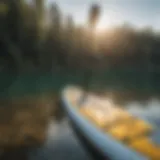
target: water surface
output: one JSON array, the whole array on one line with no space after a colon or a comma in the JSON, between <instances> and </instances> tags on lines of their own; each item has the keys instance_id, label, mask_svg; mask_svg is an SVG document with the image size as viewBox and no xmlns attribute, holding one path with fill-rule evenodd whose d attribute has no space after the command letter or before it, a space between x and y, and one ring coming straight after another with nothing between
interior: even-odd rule
<instances>
[{"instance_id":1,"label":"water surface","mask_svg":"<svg viewBox=\"0 0 160 160\"><path fill-rule=\"evenodd\" d=\"M87 153L81 146L74 135L71 128L70 127L67 120L64 120L64 121L60 123L56 123L52 121L49 126L48 131L47 141L46 141L45 145L40 148L33 150L29 153L29 160L67 160L65 159L72 160L91 160Z\"/></svg>"}]
</instances>

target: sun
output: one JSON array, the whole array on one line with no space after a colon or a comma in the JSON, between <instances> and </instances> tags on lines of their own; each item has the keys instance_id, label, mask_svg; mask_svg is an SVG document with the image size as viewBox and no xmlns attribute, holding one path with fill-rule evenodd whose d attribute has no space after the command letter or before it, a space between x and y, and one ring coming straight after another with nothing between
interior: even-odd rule
<instances>
[{"instance_id":1,"label":"sun","mask_svg":"<svg viewBox=\"0 0 160 160\"><path fill-rule=\"evenodd\" d=\"M118 12L115 10L109 10L108 12L104 12L101 16L98 22L97 21L96 32L101 33L102 33L108 29L110 29L120 24L121 24L122 20L122 15Z\"/></svg>"},{"instance_id":2,"label":"sun","mask_svg":"<svg viewBox=\"0 0 160 160\"><path fill-rule=\"evenodd\" d=\"M102 33L108 29L112 27L113 27L112 19L110 18L106 18L102 17L98 22L96 27L95 30L96 33Z\"/></svg>"}]
</instances>

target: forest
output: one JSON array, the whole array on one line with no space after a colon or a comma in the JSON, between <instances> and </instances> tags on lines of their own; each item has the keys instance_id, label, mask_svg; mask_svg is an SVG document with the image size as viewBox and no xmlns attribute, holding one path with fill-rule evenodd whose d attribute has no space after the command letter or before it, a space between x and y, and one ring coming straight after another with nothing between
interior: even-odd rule
<instances>
[{"instance_id":1,"label":"forest","mask_svg":"<svg viewBox=\"0 0 160 160\"><path fill-rule=\"evenodd\" d=\"M159 70L160 58L159 49L160 51L160 33L155 32L151 27L146 26L146 28L138 29L127 23L121 26L115 26L114 28L106 29L102 35L95 35L92 31L92 20L89 19L86 25L79 25L75 24L75 20L73 19L73 15L65 15L59 6L55 3L46 7L45 0L35 0L30 3L24 0L1 0L0 5L0 14L1 18L0 21L0 60L1 68L11 69L17 71L18 68L18 73L25 72L36 72L38 71L43 72L66 68L71 69L99 67L104 69L115 68L134 68L140 70L142 69L148 71L149 69L154 72ZM88 17L91 17L92 13L88 9ZM91 8L94 6L88 6Z\"/></svg>"}]
</instances>

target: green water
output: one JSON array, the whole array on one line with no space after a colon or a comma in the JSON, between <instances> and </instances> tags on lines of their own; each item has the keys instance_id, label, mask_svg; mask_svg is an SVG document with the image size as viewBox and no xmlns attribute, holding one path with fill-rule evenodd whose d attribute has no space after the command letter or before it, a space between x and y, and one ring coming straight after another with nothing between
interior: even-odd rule
<instances>
[{"instance_id":1,"label":"green water","mask_svg":"<svg viewBox=\"0 0 160 160\"><path fill-rule=\"evenodd\" d=\"M8 96L21 96L33 94L40 94L46 92L58 92L61 88L69 83L79 84L80 83L83 81L83 76L79 76L78 78L77 74L74 75L63 72L60 72L55 74L51 73L46 73L28 74L22 74L18 76L14 77L10 75L1 75L0 82L0 94L2 97L7 95Z\"/></svg>"},{"instance_id":2,"label":"green water","mask_svg":"<svg viewBox=\"0 0 160 160\"><path fill-rule=\"evenodd\" d=\"M62 71L64 72L50 73L39 73L22 74L16 77L10 76L12 75L5 76L1 76L1 82L0 86L1 90L1 96L21 96L31 94L38 94L46 92L57 92L63 87L68 84L75 84L82 85L84 82L84 76L85 76L84 72L80 71L70 72ZM159 83L160 78L159 74L156 75L152 73L144 72L122 71L107 71L109 72L101 73L94 73L91 80L90 85L91 88L103 88L107 89L128 90L137 90L145 92L158 92L160 91L160 87Z\"/></svg>"}]
</instances>

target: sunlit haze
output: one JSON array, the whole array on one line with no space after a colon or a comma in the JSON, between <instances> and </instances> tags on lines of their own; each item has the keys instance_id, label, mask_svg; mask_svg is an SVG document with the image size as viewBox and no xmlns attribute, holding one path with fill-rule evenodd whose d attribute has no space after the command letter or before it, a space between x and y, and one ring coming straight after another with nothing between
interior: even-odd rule
<instances>
[{"instance_id":1,"label":"sunlit haze","mask_svg":"<svg viewBox=\"0 0 160 160\"><path fill-rule=\"evenodd\" d=\"M110 28L116 25L122 24L126 22L128 22L132 24L136 27L140 27L151 26L155 29L159 29L160 27L159 15L160 13L160 1L158 0L103 0L99 1L99 3L102 7L102 11L100 19L98 24L98 28L101 29L106 28ZM59 1L52 0L48 0L48 4L51 2L57 2L63 11L63 12L68 14L72 14L77 24L82 24L87 22L88 7L92 2L96 2L98 1L88 0L57 0Z\"/></svg>"}]
</instances>

